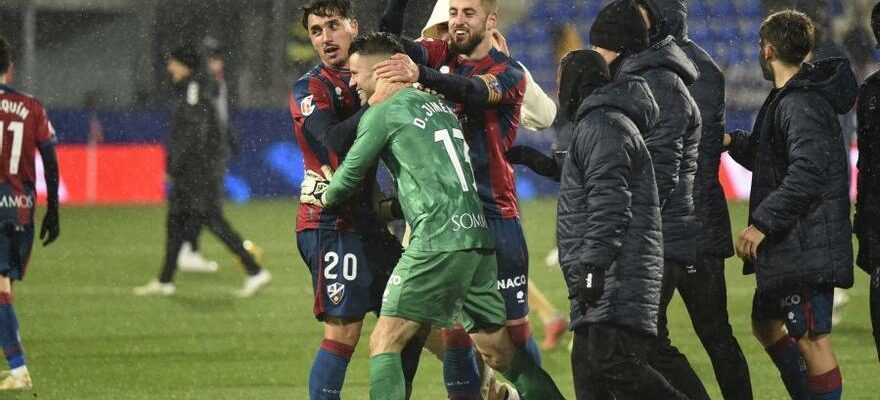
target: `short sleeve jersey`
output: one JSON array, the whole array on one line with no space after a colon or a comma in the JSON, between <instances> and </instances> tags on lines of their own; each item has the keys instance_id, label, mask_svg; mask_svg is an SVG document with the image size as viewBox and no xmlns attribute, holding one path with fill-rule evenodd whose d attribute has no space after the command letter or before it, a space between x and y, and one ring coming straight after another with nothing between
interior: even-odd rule
<instances>
[{"instance_id":1,"label":"short sleeve jersey","mask_svg":"<svg viewBox=\"0 0 880 400\"><path fill-rule=\"evenodd\" d=\"M305 127L306 119L321 113L333 113L341 119L345 119L356 113L361 106L357 92L349 87L350 73L333 69L318 65L298 79L293 88L289 101L290 111L294 122L296 139L302 153L305 170L320 171L322 165L328 165L335 170L341 162L341 157L323 145L319 139L317 132L310 132ZM364 198L369 199L367 184L361 186L362 195L336 207L325 209L307 204L301 204L298 211L296 228L297 232L309 229L325 229L355 231L365 205Z\"/></svg>"},{"instance_id":2,"label":"short sleeve jersey","mask_svg":"<svg viewBox=\"0 0 880 400\"><path fill-rule=\"evenodd\" d=\"M32 223L35 200L35 184L36 180L35 153L39 144L56 142L55 132L41 103L31 96L17 91L8 86L0 85L0 223L9 223L28 224Z\"/></svg>"},{"instance_id":3,"label":"short sleeve jersey","mask_svg":"<svg viewBox=\"0 0 880 400\"><path fill-rule=\"evenodd\" d=\"M345 198L365 175L368 167L380 156L396 180L398 193L404 215L413 230L409 249L418 251L441 252L477 248L493 248L478 194L462 129L451 104L426 93L408 87L389 99L367 110L359 125L357 137L341 167L337 171L323 199L331 204Z\"/></svg>"},{"instance_id":4,"label":"short sleeve jersey","mask_svg":"<svg viewBox=\"0 0 880 400\"><path fill-rule=\"evenodd\" d=\"M497 218L514 218L519 216L513 167L505 158L505 154L515 141L520 121L520 113L526 86L525 72L517 61L493 48L487 56L479 60L466 60L452 52L448 43L437 40L426 40L421 43L424 50L421 60L415 60L441 72L481 79L487 86L489 93L489 102L484 108L468 108L460 104L456 105L456 111L462 123L470 149L470 154L486 216Z\"/></svg>"}]
</instances>

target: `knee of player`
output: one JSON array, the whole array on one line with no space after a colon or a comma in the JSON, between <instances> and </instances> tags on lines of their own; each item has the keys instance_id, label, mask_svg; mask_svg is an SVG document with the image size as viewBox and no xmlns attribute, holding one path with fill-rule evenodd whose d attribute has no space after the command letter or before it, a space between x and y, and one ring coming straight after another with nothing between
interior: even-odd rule
<instances>
[{"instance_id":1,"label":"knee of player","mask_svg":"<svg viewBox=\"0 0 880 400\"><path fill-rule=\"evenodd\" d=\"M377 325L370 337L370 354L373 355L389 352L400 352L405 344L403 339L393 331L386 330Z\"/></svg>"},{"instance_id":2,"label":"knee of player","mask_svg":"<svg viewBox=\"0 0 880 400\"><path fill-rule=\"evenodd\" d=\"M771 346L788 334L784 329L784 324L780 321L763 321L752 319L752 334L765 348Z\"/></svg>"},{"instance_id":3,"label":"knee of player","mask_svg":"<svg viewBox=\"0 0 880 400\"><path fill-rule=\"evenodd\" d=\"M352 321L333 318L327 318L325 321L324 338L342 343L354 347L356 346L359 340L362 328L362 321Z\"/></svg>"},{"instance_id":4,"label":"knee of player","mask_svg":"<svg viewBox=\"0 0 880 400\"><path fill-rule=\"evenodd\" d=\"M798 346L800 351L806 355L809 354L823 354L832 352L832 347L830 338L830 334L813 335L809 332L802 337L798 339Z\"/></svg>"}]
</instances>

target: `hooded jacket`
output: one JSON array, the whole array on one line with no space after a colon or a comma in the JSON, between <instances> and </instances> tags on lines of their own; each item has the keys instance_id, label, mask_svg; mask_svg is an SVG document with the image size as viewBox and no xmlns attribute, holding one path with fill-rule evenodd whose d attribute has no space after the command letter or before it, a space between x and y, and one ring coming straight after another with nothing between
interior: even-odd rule
<instances>
[{"instance_id":1,"label":"hooded jacket","mask_svg":"<svg viewBox=\"0 0 880 400\"><path fill-rule=\"evenodd\" d=\"M858 88L856 79L847 60L837 58L806 65L781 88L771 92L760 111L753 132L735 131L729 150L735 160L753 172L749 205L749 222L767 236L758 247L756 261L744 263L744 273L756 273L759 292L786 291L799 287L835 286L847 288L853 284L852 230L850 221L849 172L847 153L837 115L848 112L853 106Z\"/></svg>"},{"instance_id":2,"label":"hooded jacket","mask_svg":"<svg viewBox=\"0 0 880 400\"><path fill-rule=\"evenodd\" d=\"M558 202L557 236L560 262L569 290L571 302L571 325L573 329L588 323L610 323L635 329L655 336L663 266L662 234L659 203L650 155L640 133L651 129L658 116L659 109L644 79L636 76L622 76L617 80L597 90L582 102L574 118L574 127L571 145L565 157ZM576 299L578 278L585 265L605 269L605 292L595 306L580 304Z\"/></svg>"},{"instance_id":3,"label":"hooded jacket","mask_svg":"<svg viewBox=\"0 0 880 400\"><path fill-rule=\"evenodd\" d=\"M656 125L644 134L644 140L652 156L663 220L664 257L687 265L695 264L697 234L693 192L701 130L700 114L697 106L687 89L698 77L696 66L679 47L671 36L667 36L644 51L627 57L620 62L618 71L611 71L616 75L631 74L643 77L654 95L660 111Z\"/></svg>"},{"instance_id":4,"label":"hooded jacket","mask_svg":"<svg viewBox=\"0 0 880 400\"><path fill-rule=\"evenodd\" d=\"M721 156L724 150L722 144L725 131L725 82L723 73L708 53L697 44L688 38L687 21L687 6L685 0L643 0L653 14L659 15L659 27L673 37L681 49L696 66L700 77L687 87L700 112L702 126L698 154L697 169L694 184L694 204L698 229L697 242L697 252L702 255L729 257L734 254L730 220L726 198L719 179L719 168Z\"/></svg>"},{"instance_id":5,"label":"hooded jacket","mask_svg":"<svg viewBox=\"0 0 880 400\"><path fill-rule=\"evenodd\" d=\"M858 157L858 196L856 206L855 229L859 242L857 265L869 273L874 268L880 267L880 72L875 72L860 86L857 105L859 159Z\"/></svg>"}]
</instances>

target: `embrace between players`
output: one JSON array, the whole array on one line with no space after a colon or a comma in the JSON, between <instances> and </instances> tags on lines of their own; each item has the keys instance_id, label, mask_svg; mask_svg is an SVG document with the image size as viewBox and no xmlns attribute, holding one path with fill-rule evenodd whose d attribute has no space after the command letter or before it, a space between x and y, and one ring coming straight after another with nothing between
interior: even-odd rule
<instances>
[{"instance_id":1,"label":"embrace between players","mask_svg":"<svg viewBox=\"0 0 880 400\"><path fill-rule=\"evenodd\" d=\"M844 58L805 63L814 41L813 24L803 13L785 11L770 16L761 27L761 68L774 86L752 132L724 133L723 78L709 56L686 37L686 4L673 0L617 0L602 9L591 27L592 50L576 50L562 59L560 69L560 116L568 122L569 143L553 176L561 178L557 228L560 262L569 290L574 341L572 365L578 399L709 399L705 389L686 359L670 342L665 311L675 289L679 290L712 361L725 398L752 398L747 365L728 324L722 262L732 251L728 221L713 227L713 219L727 214L717 177L718 159L727 146L736 160L755 172L748 228L737 239L736 252L758 278L752 318L755 334L772 357L792 398L840 399L842 379L830 345L830 298L833 288L853 285L845 152L836 115L851 109L857 83ZM339 399L347 365L359 338L365 313L376 311L380 315L370 339L371 399L408 399L423 345L442 358L449 398L557 399L563 396L540 366L540 357L528 327L525 285L496 285L496 281L528 276L527 253L519 216L510 157L528 79L522 67L503 51L503 38L494 33L498 6L493 0L450 0L447 40L406 41L384 32L360 36L349 0L316 0L303 7L303 23L322 62L296 82L289 102L306 168L297 223L298 248L311 271L315 293L314 314L325 326L324 337L311 369L309 385L311 399ZM380 158L394 177L398 198L377 196L375 171ZM412 232L405 252L388 232L382 216L405 219ZM399 26L406 0L389 0L382 27ZM517 161L531 166L545 161L537 152L524 152ZM428 339L432 326L442 327L442 346ZM513 386L494 383L493 370L504 376Z\"/></svg>"}]
</instances>

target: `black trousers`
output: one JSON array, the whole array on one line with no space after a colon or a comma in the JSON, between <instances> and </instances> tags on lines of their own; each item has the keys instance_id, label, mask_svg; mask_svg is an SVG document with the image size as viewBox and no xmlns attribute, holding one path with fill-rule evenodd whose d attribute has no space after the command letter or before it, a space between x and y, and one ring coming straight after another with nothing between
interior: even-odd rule
<instances>
[{"instance_id":1,"label":"black trousers","mask_svg":"<svg viewBox=\"0 0 880 400\"><path fill-rule=\"evenodd\" d=\"M571 357L576 399L581 400L653 400L688 399L684 395L673 387L664 376L649 365L646 358L647 345L652 341L650 336L642 334L609 324L592 324L575 330Z\"/></svg>"},{"instance_id":2,"label":"black trousers","mask_svg":"<svg viewBox=\"0 0 880 400\"><path fill-rule=\"evenodd\" d=\"M870 313L876 349L877 349L878 359L880 359L880 267L876 267L872 270L870 288Z\"/></svg>"},{"instance_id":3,"label":"black trousers","mask_svg":"<svg viewBox=\"0 0 880 400\"><path fill-rule=\"evenodd\" d=\"M677 287L690 316L695 331L712 362L714 372L723 396L727 400L749 400L753 398L747 362L730 326L727 308L727 294L724 270L724 257L699 255L693 268L685 268Z\"/></svg>"},{"instance_id":4,"label":"black trousers","mask_svg":"<svg viewBox=\"0 0 880 400\"><path fill-rule=\"evenodd\" d=\"M177 257L183 242L192 238L204 227L211 231L221 242L241 260L249 275L253 275L259 272L261 268L251 254L244 248L243 239L230 225L222 215L222 210L218 207L213 207L206 210L195 210L176 207L172 203L167 220L167 235L165 260L160 274L159 281L165 283L172 281L177 268Z\"/></svg>"},{"instance_id":5,"label":"black trousers","mask_svg":"<svg viewBox=\"0 0 880 400\"><path fill-rule=\"evenodd\" d=\"M671 342L669 336L667 310L676 288L681 282L686 268L683 264L669 259L664 259L664 273L662 283L660 305L658 313L658 336L654 338L648 354L648 358L650 365L664 375L674 387L693 400L710 400L708 393L687 359Z\"/></svg>"}]
</instances>

